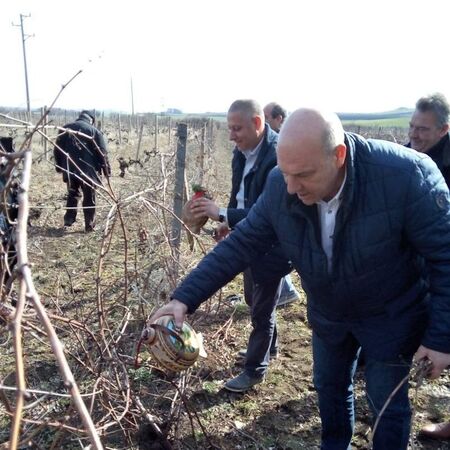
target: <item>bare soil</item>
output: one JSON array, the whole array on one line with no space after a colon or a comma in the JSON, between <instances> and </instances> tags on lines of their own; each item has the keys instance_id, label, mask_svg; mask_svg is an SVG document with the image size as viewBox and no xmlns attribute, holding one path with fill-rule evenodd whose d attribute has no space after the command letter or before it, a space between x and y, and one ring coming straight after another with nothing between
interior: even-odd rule
<instances>
[{"instance_id":1,"label":"bare soil","mask_svg":"<svg viewBox=\"0 0 450 450\"><path fill-rule=\"evenodd\" d=\"M172 263L161 224L171 218L150 213L141 202L131 202L122 208L126 231L126 239L118 224L104 260L100 289L107 308L107 319L113 336L120 336L117 353L126 370L121 381L129 383L132 398L138 396L174 449L320 449L320 422L312 379L311 335L306 318L305 299L277 310L281 352L279 358L271 362L266 381L243 394L234 394L223 390L223 383L240 372L235 356L238 350L245 347L251 329L247 307L242 303L225 300L231 294L242 294L242 282L239 276L189 319L196 330L202 332L208 357L199 361L195 367L180 375L166 373L155 367L147 351L143 351L141 369L134 368L133 359L139 334L145 319L152 309L165 302L173 285L170 268ZM41 212L31 222L28 248L36 285L42 300L50 313L87 324L92 333L98 332L97 309L97 278L103 227L112 204L99 195L98 226L94 233L84 234L81 217L69 231L61 229L65 191L59 175L55 174L51 162L42 161L34 164L31 197L32 208ZM450 443L418 439L417 432L425 422L450 420L450 375L448 371L437 381L427 382L416 391L411 389L414 414L411 449L450 450ZM111 182L117 198L123 199L150 186L154 187L147 199L162 202L163 198L156 195L161 159L152 156L140 166L134 165L128 169L124 178L119 177L118 157L134 158L136 151L136 140L120 148L115 132L108 131L113 172ZM24 349L28 386L48 391L63 392L64 387L46 338L31 327L26 327ZM154 431L145 415L130 407L129 414L101 436L107 449L164 449L164 442ZM66 346L71 367L82 392L90 392L100 376L108 378L108 364L104 362L96 376L79 362L99 357L88 335L80 331L77 340L73 329L55 319L58 334ZM223 205L229 192L231 147L226 141L226 131L218 129L204 182ZM73 432L61 432L41 421L40 428L29 424L23 429L32 436L30 446L25 442L23 448L51 448L74 449L89 444L84 436L80 441ZM353 448L370 449L370 418L363 388L364 371L357 371L356 398L357 421ZM34 419L57 418L68 425L79 426L79 420L67 400L49 401L47 397L34 410ZM1 327L0 374L4 384L14 385L14 358L8 326ZM203 233L194 253L189 252L184 236L179 277L193 268L204 252L214 246L211 237ZM198 180L198 131L191 134L188 161L188 183ZM0 402L0 442L7 442L11 422ZM98 402L114 399L113 405L118 417L123 407L118 393L109 397L99 397ZM104 423L100 406L93 411L96 423ZM143 139L142 151L152 149L153 141ZM173 170L173 157L167 149L168 171ZM29 307L29 322L38 326ZM170 209L173 201L169 195L164 204ZM124 275L125 262L128 272L126 285ZM159 140L161 146L167 145L167 138Z\"/></svg>"}]
</instances>

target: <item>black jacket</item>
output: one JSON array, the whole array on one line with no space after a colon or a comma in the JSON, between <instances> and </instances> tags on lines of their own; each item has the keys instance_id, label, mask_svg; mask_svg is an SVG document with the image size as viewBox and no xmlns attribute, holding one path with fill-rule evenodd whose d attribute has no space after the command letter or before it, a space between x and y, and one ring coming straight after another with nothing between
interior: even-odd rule
<instances>
[{"instance_id":1,"label":"black jacket","mask_svg":"<svg viewBox=\"0 0 450 450\"><path fill-rule=\"evenodd\" d=\"M89 136L89 138L78 134L65 131L60 132L57 138L54 153L56 172L63 173L65 182L69 180L70 176L74 174L86 180L92 180L98 183L102 172L109 176L110 170L107 154L106 144L103 135L99 130L89 123L89 119L81 116L76 121L65 125L63 128Z\"/></svg>"},{"instance_id":2,"label":"black jacket","mask_svg":"<svg viewBox=\"0 0 450 450\"><path fill-rule=\"evenodd\" d=\"M235 147L232 162L232 186L227 213L228 223L231 229L240 221L245 218L262 193L268 176L270 172L277 164L276 153L276 148L278 141L278 134L272 130L266 123L263 141L254 165L244 179L245 193L244 204L245 208L241 209L237 209L237 203L236 196L239 191L246 160L244 154ZM274 244L261 258L250 266L252 271L253 278L255 283L261 283L275 279L281 278L292 271L292 265L286 258L283 253L279 244Z\"/></svg>"},{"instance_id":3,"label":"black jacket","mask_svg":"<svg viewBox=\"0 0 450 450\"><path fill-rule=\"evenodd\" d=\"M441 140L426 153L436 164L442 173L447 185L450 189L450 138L448 132ZM409 142L406 146L410 149L411 145Z\"/></svg>"},{"instance_id":4,"label":"black jacket","mask_svg":"<svg viewBox=\"0 0 450 450\"><path fill-rule=\"evenodd\" d=\"M244 179L245 191L245 209L238 209L237 206L236 196L239 191L246 160L244 154L236 148L233 150L232 169L232 187L227 212L228 223L231 229L241 220L247 216L250 208L256 201L262 192L268 175L271 169L276 166L276 147L278 140L278 135L266 123L263 142L258 154L256 162Z\"/></svg>"},{"instance_id":5,"label":"black jacket","mask_svg":"<svg viewBox=\"0 0 450 450\"><path fill-rule=\"evenodd\" d=\"M427 154L431 157L441 171L448 186L450 187L450 140L448 132L435 146L431 148Z\"/></svg>"}]
</instances>

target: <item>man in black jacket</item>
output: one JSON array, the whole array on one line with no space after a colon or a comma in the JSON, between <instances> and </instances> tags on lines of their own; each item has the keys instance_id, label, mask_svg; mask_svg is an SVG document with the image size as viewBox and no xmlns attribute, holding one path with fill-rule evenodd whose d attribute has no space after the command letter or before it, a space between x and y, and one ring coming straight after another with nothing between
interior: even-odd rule
<instances>
[{"instance_id":1,"label":"man in black jacket","mask_svg":"<svg viewBox=\"0 0 450 450\"><path fill-rule=\"evenodd\" d=\"M417 102L415 111L410 121L409 134L410 142L408 146L431 157L441 171L447 184L450 189L450 142L449 135L450 107L445 96L439 93L420 98ZM421 430L421 434L432 438L450 440L450 422L444 422L440 423L427 425Z\"/></svg>"},{"instance_id":2,"label":"man in black jacket","mask_svg":"<svg viewBox=\"0 0 450 450\"><path fill-rule=\"evenodd\" d=\"M276 164L276 146L279 136L265 123L263 110L259 104L253 100L236 100L229 108L227 118L230 138L236 145L233 153L232 166L232 186L228 208L221 208L213 201L203 197L193 203L192 212L200 217L207 216L213 220L220 222L217 232L218 240L222 238L240 221L246 217L251 207L262 193L269 172ZM247 350L239 353L245 357L244 372L226 383L225 388L235 392L243 392L262 381L267 370L270 358L276 358L278 353L277 335L275 317L275 306L278 298L277 294L282 276L289 272L289 265L279 250L275 248L260 261L258 266L264 265L271 268L271 277L260 278L260 267L247 268L244 272L244 295L246 303L250 306L253 329L249 341Z\"/></svg>"},{"instance_id":3,"label":"man in black jacket","mask_svg":"<svg viewBox=\"0 0 450 450\"><path fill-rule=\"evenodd\" d=\"M67 185L68 192L67 201L67 208L64 218L64 227L71 227L76 220L78 201L83 193L83 207L86 233L94 230L95 222L95 187L100 183L101 175L110 176L110 168L107 155L106 143L102 134L94 125L96 116L91 112L84 109L80 114L77 120L64 126L64 130L60 132L55 143L54 154L56 171L63 174L63 180Z\"/></svg>"}]
</instances>

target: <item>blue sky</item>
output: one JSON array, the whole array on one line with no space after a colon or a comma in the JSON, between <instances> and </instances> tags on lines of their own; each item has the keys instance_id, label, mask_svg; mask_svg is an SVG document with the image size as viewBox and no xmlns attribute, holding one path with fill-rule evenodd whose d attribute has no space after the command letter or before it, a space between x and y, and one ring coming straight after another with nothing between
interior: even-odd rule
<instances>
[{"instance_id":1,"label":"blue sky","mask_svg":"<svg viewBox=\"0 0 450 450\"><path fill-rule=\"evenodd\" d=\"M132 76L136 111L160 111L170 107L180 108L186 112L225 111L235 98L254 98L263 103L276 100L290 111L302 106L316 106L335 111L352 112L382 111L404 106L412 107L419 96L439 90L450 98L450 64L448 60L448 23L450 4L449 0L339 0L279 0L270 2L265 0L174 0L113 2L104 0L66 2L51 0L16 0L0 3L0 40L2 44L2 82L0 86L0 106L26 106L25 88L20 28L10 25L19 22L19 13L32 15L25 20L25 31L35 36L26 40L31 104L35 108L50 104L62 85L80 69L84 72L64 91L56 106L64 108L86 108L131 110L130 81Z\"/></svg>"}]
</instances>

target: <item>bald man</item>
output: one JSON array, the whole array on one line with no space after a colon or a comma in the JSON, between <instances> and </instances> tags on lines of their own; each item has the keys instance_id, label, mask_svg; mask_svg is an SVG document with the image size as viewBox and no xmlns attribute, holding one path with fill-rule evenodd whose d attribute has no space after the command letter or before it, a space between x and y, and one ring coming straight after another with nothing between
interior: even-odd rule
<instances>
[{"instance_id":1,"label":"bald man","mask_svg":"<svg viewBox=\"0 0 450 450\"><path fill-rule=\"evenodd\" d=\"M322 449L349 449L354 427L353 381L358 355L362 348L366 359L365 374L367 395L377 426L372 446L376 450L402 450L408 447L411 414L406 383L401 383L408 375L414 355L417 360L427 359L431 365L430 378L437 378L450 363L450 205L449 192L441 173L429 157L390 142L371 140L344 131L337 116L309 109L294 111L282 128L277 149L278 167L271 172L263 193L246 218L238 224L230 237L216 247L174 291L171 302L159 309L151 319L171 313L178 325L208 297L278 241L298 272L308 299L308 319L313 331L314 384L317 390L322 427ZM430 275L428 284L422 269L425 265Z\"/></svg>"}]
</instances>

